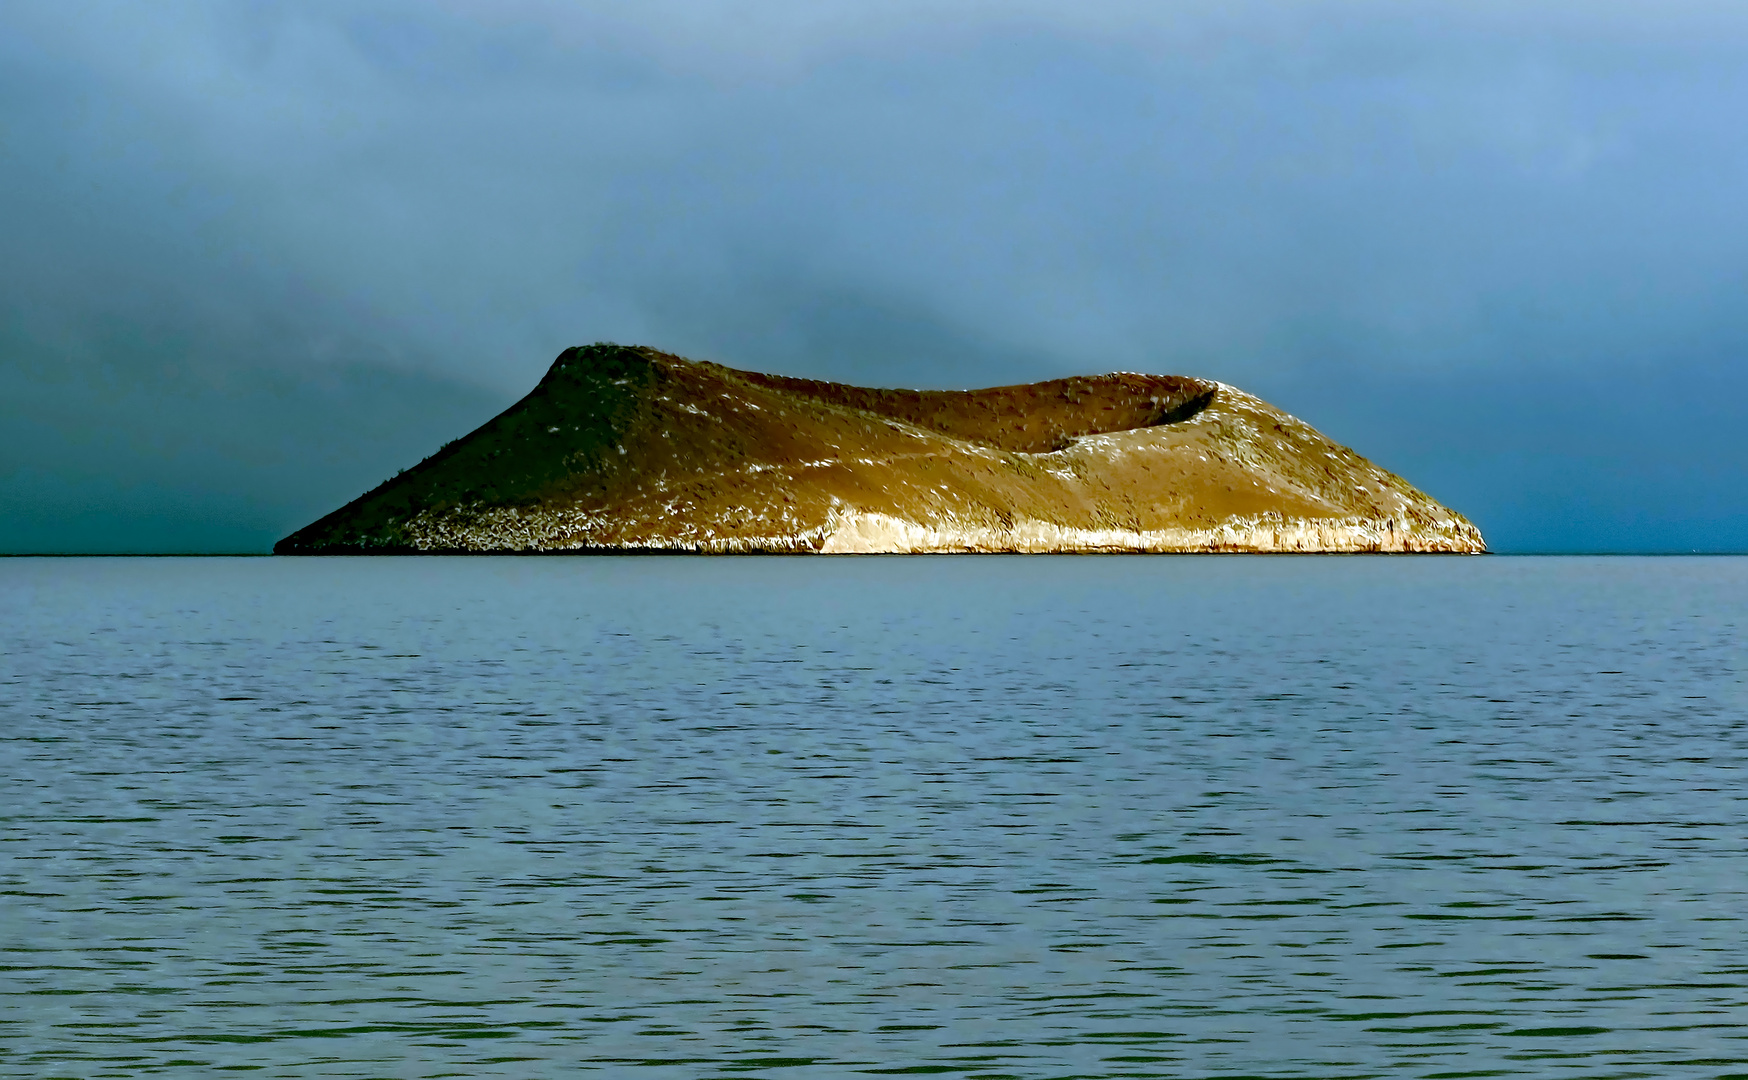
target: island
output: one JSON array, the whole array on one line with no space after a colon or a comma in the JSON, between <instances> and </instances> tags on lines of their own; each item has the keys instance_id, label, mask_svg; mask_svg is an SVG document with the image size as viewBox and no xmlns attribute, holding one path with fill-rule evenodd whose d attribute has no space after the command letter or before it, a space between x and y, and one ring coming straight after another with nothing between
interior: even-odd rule
<instances>
[{"instance_id":1,"label":"island","mask_svg":"<svg viewBox=\"0 0 1748 1080\"><path fill-rule=\"evenodd\" d=\"M480 428L276 544L279 554L554 553L712 553L1485 552L1482 535L1469 520L1279 409L1224 383L1189 377L1115 373L969 391L874 389L745 371L638 347L603 344L566 349L530 394Z\"/></svg>"}]
</instances>

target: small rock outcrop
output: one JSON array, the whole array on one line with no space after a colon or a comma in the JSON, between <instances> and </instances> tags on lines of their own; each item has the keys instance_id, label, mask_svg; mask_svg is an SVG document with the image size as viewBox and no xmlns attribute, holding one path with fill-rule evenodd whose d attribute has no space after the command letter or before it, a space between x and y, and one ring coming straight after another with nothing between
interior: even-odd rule
<instances>
[{"instance_id":1,"label":"small rock outcrop","mask_svg":"<svg viewBox=\"0 0 1748 1080\"><path fill-rule=\"evenodd\" d=\"M1070 552L1483 552L1484 541L1472 523L1304 423L1233 387L1196 378L1118 373L972 391L880 390L754 373L635 347L600 344L566 350L528 396L474 432L275 545L280 554L616 552L774 553Z\"/></svg>"}]
</instances>

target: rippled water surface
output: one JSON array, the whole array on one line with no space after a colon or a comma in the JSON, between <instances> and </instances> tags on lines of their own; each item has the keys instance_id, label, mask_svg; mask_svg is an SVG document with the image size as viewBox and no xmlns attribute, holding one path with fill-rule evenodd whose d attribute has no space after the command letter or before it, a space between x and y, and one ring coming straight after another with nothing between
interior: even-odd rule
<instances>
[{"instance_id":1,"label":"rippled water surface","mask_svg":"<svg viewBox=\"0 0 1748 1080\"><path fill-rule=\"evenodd\" d=\"M0 1076L202 1076L812 1078L927 1073L960 1077L1748 1077L1748 696L1743 655L1748 559L982 557L201 560L0 560Z\"/></svg>"}]
</instances>

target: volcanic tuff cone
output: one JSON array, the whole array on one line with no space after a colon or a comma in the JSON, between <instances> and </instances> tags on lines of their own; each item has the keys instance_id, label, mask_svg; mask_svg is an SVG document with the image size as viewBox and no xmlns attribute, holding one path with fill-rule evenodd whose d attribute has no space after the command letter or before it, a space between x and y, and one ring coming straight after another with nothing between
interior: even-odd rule
<instances>
[{"instance_id":1,"label":"volcanic tuff cone","mask_svg":"<svg viewBox=\"0 0 1748 1080\"><path fill-rule=\"evenodd\" d=\"M693 552L1484 551L1483 539L1469 521L1289 415L1225 384L1191 378L1122 373L971 391L878 390L746 372L641 348L601 344L565 351L531 394L471 434L276 545L278 553L510 552L667 550Z\"/></svg>"}]
</instances>

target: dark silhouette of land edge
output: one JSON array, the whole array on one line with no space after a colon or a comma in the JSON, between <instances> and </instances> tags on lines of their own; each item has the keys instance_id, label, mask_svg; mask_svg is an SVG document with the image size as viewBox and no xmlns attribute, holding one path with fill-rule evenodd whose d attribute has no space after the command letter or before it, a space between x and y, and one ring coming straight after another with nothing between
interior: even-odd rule
<instances>
[{"instance_id":1,"label":"dark silhouette of land edge","mask_svg":"<svg viewBox=\"0 0 1748 1080\"><path fill-rule=\"evenodd\" d=\"M1484 552L1483 536L1467 519L1293 417L1226 384L1188 377L1117 373L968 391L885 390L747 372L638 347L598 344L565 350L529 395L478 429L274 546L278 554L625 552L758 553L1103 552Z\"/></svg>"}]
</instances>

